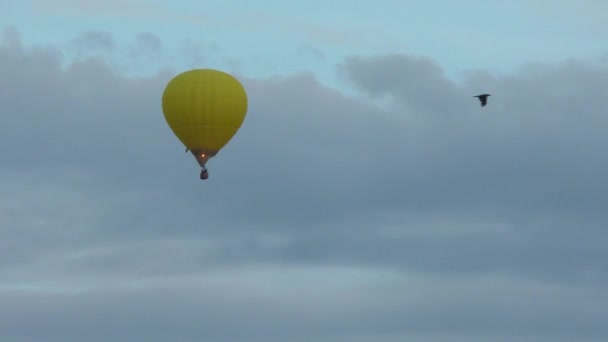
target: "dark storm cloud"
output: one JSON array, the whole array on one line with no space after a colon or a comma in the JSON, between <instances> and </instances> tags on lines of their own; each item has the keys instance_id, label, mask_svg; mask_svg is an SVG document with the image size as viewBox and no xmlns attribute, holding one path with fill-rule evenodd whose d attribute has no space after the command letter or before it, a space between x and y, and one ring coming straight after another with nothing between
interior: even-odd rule
<instances>
[{"instance_id":1,"label":"dark storm cloud","mask_svg":"<svg viewBox=\"0 0 608 342\"><path fill-rule=\"evenodd\" d=\"M74 61L62 59L60 49L23 47L15 30L6 30L0 50L0 97L4 115L0 116L0 177L6 180L0 195L0 337L7 341L181 340L232 341L239 340L392 341L407 338L429 341L478 340L601 340L606 338L607 215L606 148L607 66L573 61L553 66L529 66L509 76L475 72L462 83L450 80L430 58L404 56L351 57L339 69L368 96L392 99L392 111L382 111L361 97L350 97L322 85L308 72L274 79L251 79L238 75L248 91L250 111L239 133L210 164L211 179L200 182L196 163L167 128L159 106L163 87L178 70L169 70L149 77L129 78L117 72L100 55ZM484 90L494 94L483 109L473 96Z\"/></svg>"}]
</instances>

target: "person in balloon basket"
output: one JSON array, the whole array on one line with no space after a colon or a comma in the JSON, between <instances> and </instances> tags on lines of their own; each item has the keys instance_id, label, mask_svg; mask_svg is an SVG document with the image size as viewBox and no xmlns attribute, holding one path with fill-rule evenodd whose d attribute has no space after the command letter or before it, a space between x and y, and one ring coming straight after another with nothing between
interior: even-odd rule
<instances>
[{"instance_id":1,"label":"person in balloon basket","mask_svg":"<svg viewBox=\"0 0 608 342\"><path fill-rule=\"evenodd\" d=\"M200 174L200 179L201 179L205 180L209 178L209 176L207 168L203 166L203 167Z\"/></svg>"}]
</instances>

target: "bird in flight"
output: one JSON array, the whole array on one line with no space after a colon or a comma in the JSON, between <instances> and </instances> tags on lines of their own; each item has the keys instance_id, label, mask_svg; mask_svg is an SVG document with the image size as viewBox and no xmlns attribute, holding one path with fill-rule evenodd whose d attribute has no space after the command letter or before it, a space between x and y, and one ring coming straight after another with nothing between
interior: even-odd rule
<instances>
[{"instance_id":1,"label":"bird in flight","mask_svg":"<svg viewBox=\"0 0 608 342\"><path fill-rule=\"evenodd\" d=\"M488 94L479 94L481 95L473 96L479 98L482 107L486 105L487 103L487 98L492 95Z\"/></svg>"}]
</instances>

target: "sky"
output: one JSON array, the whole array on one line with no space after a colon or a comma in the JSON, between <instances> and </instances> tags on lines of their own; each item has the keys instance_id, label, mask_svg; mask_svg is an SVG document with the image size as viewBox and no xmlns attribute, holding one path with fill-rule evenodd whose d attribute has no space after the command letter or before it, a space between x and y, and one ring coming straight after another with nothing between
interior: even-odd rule
<instances>
[{"instance_id":1,"label":"sky","mask_svg":"<svg viewBox=\"0 0 608 342\"><path fill-rule=\"evenodd\" d=\"M430 1L235 1L37 0L20 2L0 0L0 155L0 235L0 340L9 342L100 341L354 341L604 341L608 339L608 182L606 178L608 138L608 2L602 0ZM232 72L244 85L250 102L247 117L239 132L209 164L210 178L201 182L198 163L184 149L165 122L160 105L163 88L176 73L201 66ZM492 93L487 106L481 107L473 94Z\"/></svg>"}]
</instances>

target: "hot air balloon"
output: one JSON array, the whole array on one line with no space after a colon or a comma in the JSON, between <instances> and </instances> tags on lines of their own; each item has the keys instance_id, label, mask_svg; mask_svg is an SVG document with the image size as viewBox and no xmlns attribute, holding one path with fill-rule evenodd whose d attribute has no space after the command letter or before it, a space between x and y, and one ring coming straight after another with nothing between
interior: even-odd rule
<instances>
[{"instance_id":1,"label":"hot air balloon","mask_svg":"<svg viewBox=\"0 0 608 342\"><path fill-rule=\"evenodd\" d=\"M218 153L235 135L244 121L247 111L248 103L247 94L241 83L233 76L222 71L210 69L193 69L179 74L169 81L164 90L162 97L162 109L168 125L176 136L194 156L202 168L200 178L208 179L207 161Z\"/></svg>"}]
</instances>

